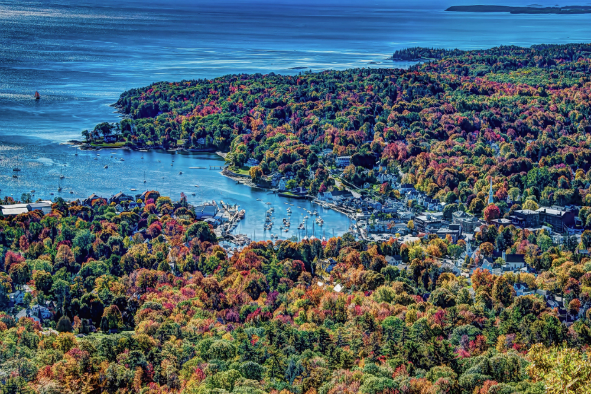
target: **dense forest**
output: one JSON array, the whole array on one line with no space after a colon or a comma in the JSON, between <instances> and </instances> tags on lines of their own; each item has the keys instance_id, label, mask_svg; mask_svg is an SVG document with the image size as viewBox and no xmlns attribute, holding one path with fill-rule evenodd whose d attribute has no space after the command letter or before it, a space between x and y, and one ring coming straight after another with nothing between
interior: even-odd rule
<instances>
[{"instance_id":1,"label":"dense forest","mask_svg":"<svg viewBox=\"0 0 591 394\"><path fill-rule=\"evenodd\" d=\"M348 393L590 393L591 368L587 347L591 344L591 310L568 327L559 320L558 312L537 295L516 296L512 285L518 283L566 295L572 322L591 292L591 261L573 252L575 246L553 247L540 236L509 226L497 235L494 225L478 234L481 253L490 253L494 237L501 238L507 247L526 251L548 269L541 275L523 274L493 276L487 271L475 270L471 284L440 266L435 257L454 255L466 245L431 236L413 244L358 242L349 234L327 240L256 242L231 255L219 246L209 225L196 220L184 197L177 202L150 191L139 206L119 212L103 199L95 198L89 206L57 200L47 216L38 211L0 218L0 392L5 393L242 393L325 394ZM42 318L15 317L15 312L44 305L51 314ZM10 306L9 294L24 291L23 305ZM388 257L400 255L408 268L404 269L387 264Z\"/></svg>"},{"instance_id":2,"label":"dense forest","mask_svg":"<svg viewBox=\"0 0 591 394\"><path fill-rule=\"evenodd\" d=\"M176 201L151 191L137 208L123 203L123 210L98 198L89 206L57 200L47 216L38 211L0 218L0 392L5 393L52 393L75 392L336 394L341 393L590 393L591 312L583 308L591 303L591 260L582 251L591 247L591 232L584 233L581 241L555 245L546 231L533 232L509 226L483 226L475 236L476 254L464 262L467 269L498 252L521 253L534 273L494 275L477 268L469 278L453 275L438 259L463 255L467 244L430 236L413 243L357 241L349 234L327 240L256 242L233 254L219 246L210 225L198 220L184 198ZM412 48L398 57L430 59L407 69L360 69L285 76L273 75L232 75L210 80L163 82L125 92L117 103L128 117L116 125L102 123L84 135L92 141L111 136L133 147L209 147L229 151L227 160L237 168L253 157L261 173L293 173L295 182L312 190L334 186L325 168L334 156L352 155L352 165L345 169L344 179L372 180L374 165L404 173L403 180L430 196L488 219L521 208L537 209L538 204L582 205L579 215L587 227L591 227L591 146L589 115L591 44L528 47L502 47L479 51L444 51ZM566 312L550 307L539 294L516 296L515 284L563 297ZM493 183L495 205L486 205L489 180ZM393 256L401 256L402 267L389 265ZM381 191L396 199L396 192L382 186ZM305 175L314 169L314 180Z\"/></svg>"}]
</instances>

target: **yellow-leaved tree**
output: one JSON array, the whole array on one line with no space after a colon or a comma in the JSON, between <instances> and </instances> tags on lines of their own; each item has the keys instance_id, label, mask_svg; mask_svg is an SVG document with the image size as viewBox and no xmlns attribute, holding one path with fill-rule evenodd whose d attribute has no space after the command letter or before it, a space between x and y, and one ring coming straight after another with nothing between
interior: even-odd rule
<instances>
[{"instance_id":1,"label":"yellow-leaved tree","mask_svg":"<svg viewBox=\"0 0 591 394\"><path fill-rule=\"evenodd\" d=\"M528 357L531 362L527 369L529 375L531 379L537 382L543 382L547 393L552 394L566 394L568 393L587 394L591 393L591 360L589 360L589 355L575 348L561 347L553 347L547 348L541 344L537 344L532 347L528 353Z\"/></svg>"}]
</instances>

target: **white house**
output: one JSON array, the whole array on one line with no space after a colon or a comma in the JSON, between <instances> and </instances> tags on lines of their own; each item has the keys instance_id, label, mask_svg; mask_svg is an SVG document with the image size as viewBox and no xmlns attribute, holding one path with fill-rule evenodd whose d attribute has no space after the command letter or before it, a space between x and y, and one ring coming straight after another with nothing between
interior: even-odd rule
<instances>
[{"instance_id":1,"label":"white house","mask_svg":"<svg viewBox=\"0 0 591 394\"><path fill-rule=\"evenodd\" d=\"M346 191L332 190L334 191L327 191L318 194L319 199L323 200L324 201L335 202L351 198L353 197L353 194L349 191L344 190Z\"/></svg>"},{"instance_id":2,"label":"white house","mask_svg":"<svg viewBox=\"0 0 591 394\"><path fill-rule=\"evenodd\" d=\"M18 290L18 291L11 293L9 293L9 301L13 303L13 305L19 305L23 303L24 299L25 292L21 290Z\"/></svg>"},{"instance_id":3,"label":"white house","mask_svg":"<svg viewBox=\"0 0 591 394\"><path fill-rule=\"evenodd\" d=\"M516 294L516 296L522 296L534 294L534 291L529 288L525 283L516 283L515 282L514 287Z\"/></svg>"},{"instance_id":4,"label":"white house","mask_svg":"<svg viewBox=\"0 0 591 394\"><path fill-rule=\"evenodd\" d=\"M17 320L23 317L31 318L37 322L41 322L41 319L48 319L52 317L52 312L47 308L39 305L35 305L30 308L22 309L16 316Z\"/></svg>"},{"instance_id":5,"label":"white house","mask_svg":"<svg viewBox=\"0 0 591 394\"><path fill-rule=\"evenodd\" d=\"M2 214L5 216L13 215L17 215L29 212L29 208L28 210L27 204L14 204L10 205L4 205L0 206L1 208Z\"/></svg>"},{"instance_id":6,"label":"white house","mask_svg":"<svg viewBox=\"0 0 591 394\"><path fill-rule=\"evenodd\" d=\"M502 269L505 271L509 271L516 272L522 270L526 266L524 258L524 255L518 254L506 254L504 251L502 257L506 262Z\"/></svg>"},{"instance_id":7,"label":"white house","mask_svg":"<svg viewBox=\"0 0 591 394\"><path fill-rule=\"evenodd\" d=\"M345 167L351 164L351 156L340 156L336 158L336 162L337 166L341 167Z\"/></svg>"},{"instance_id":8,"label":"white house","mask_svg":"<svg viewBox=\"0 0 591 394\"><path fill-rule=\"evenodd\" d=\"M33 314L42 318L45 319L51 318L52 314L52 312L47 308L43 306L37 305L35 305L30 308Z\"/></svg>"},{"instance_id":9,"label":"white house","mask_svg":"<svg viewBox=\"0 0 591 394\"><path fill-rule=\"evenodd\" d=\"M47 200L37 202L28 204L28 209L31 211L38 210L42 210L43 214L47 214L51 213L52 209L52 202Z\"/></svg>"},{"instance_id":10,"label":"white house","mask_svg":"<svg viewBox=\"0 0 591 394\"><path fill-rule=\"evenodd\" d=\"M279 190L283 191L287 190L287 188L286 183L287 183L285 178L281 178L278 185Z\"/></svg>"},{"instance_id":11,"label":"white house","mask_svg":"<svg viewBox=\"0 0 591 394\"><path fill-rule=\"evenodd\" d=\"M253 167L259 165L259 161L253 158L249 158L245 165L248 167Z\"/></svg>"}]
</instances>

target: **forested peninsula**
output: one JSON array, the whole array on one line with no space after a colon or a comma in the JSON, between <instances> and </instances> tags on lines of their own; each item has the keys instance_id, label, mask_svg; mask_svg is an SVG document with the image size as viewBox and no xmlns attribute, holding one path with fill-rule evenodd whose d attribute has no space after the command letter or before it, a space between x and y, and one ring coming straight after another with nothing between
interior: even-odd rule
<instances>
[{"instance_id":1,"label":"forested peninsula","mask_svg":"<svg viewBox=\"0 0 591 394\"><path fill-rule=\"evenodd\" d=\"M517 14L586 14L591 13L591 6L564 6L548 7L526 6L510 6L488 5L466 5L464 6L453 6L446 9L445 11L459 12L477 12L484 13L495 12Z\"/></svg>"}]
</instances>

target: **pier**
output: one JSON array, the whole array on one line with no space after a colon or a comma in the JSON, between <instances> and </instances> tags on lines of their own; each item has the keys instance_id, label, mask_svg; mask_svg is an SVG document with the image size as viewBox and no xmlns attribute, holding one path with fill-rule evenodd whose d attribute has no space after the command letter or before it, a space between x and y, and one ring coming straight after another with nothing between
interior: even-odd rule
<instances>
[{"instance_id":1,"label":"pier","mask_svg":"<svg viewBox=\"0 0 591 394\"><path fill-rule=\"evenodd\" d=\"M220 204L218 205L224 213L229 218L227 223L223 223L214 231L217 237L221 238L240 245L246 245L252 241L245 235L239 234L231 234L231 231L236 227L238 222L244 218L245 214L245 210L240 210L237 205L233 206L227 204L220 200Z\"/></svg>"},{"instance_id":2,"label":"pier","mask_svg":"<svg viewBox=\"0 0 591 394\"><path fill-rule=\"evenodd\" d=\"M209 166L209 169L212 170L223 170L223 166Z\"/></svg>"}]
</instances>

